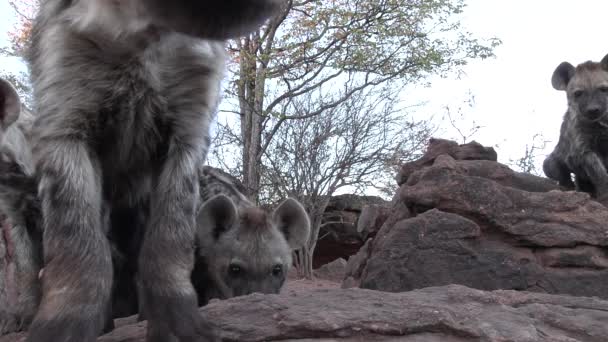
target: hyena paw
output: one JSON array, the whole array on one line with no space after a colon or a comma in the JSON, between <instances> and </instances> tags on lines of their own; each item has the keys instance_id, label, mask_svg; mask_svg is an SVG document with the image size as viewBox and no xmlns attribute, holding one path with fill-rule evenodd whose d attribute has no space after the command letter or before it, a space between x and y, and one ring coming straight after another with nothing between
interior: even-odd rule
<instances>
[{"instance_id":1,"label":"hyena paw","mask_svg":"<svg viewBox=\"0 0 608 342\"><path fill-rule=\"evenodd\" d=\"M220 340L216 335L214 329L201 315L198 310L196 294L187 296L182 295L173 297L161 296L145 296L145 316L148 320L148 333L146 338L146 342L164 342L168 341L173 342L219 342Z\"/></svg>"}]
</instances>

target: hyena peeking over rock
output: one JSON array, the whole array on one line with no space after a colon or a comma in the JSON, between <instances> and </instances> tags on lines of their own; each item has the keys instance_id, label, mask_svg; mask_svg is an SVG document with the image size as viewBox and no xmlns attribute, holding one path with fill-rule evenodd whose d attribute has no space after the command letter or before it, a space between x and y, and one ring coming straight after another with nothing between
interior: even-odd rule
<instances>
[{"instance_id":1,"label":"hyena peeking over rock","mask_svg":"<svg viewBox=\"0 0 608 342\"><path fill-rule=\"evenodd\" d=\"M33 23L31 44L28 54L37 117L33 127L33 153L43 220L43 253L42 300L28 334L28 342L93 342L102 330L110 304L114 273L111 250L104 221L109 217L111 234L122 235L113 224L117 214L136 213L128 225L120 225L120 230L143 230L138 259L139 294L148 322L147 341L213 341L218 339L197 309L197 295L190 278L194 263L195 218L199 200L198 171L206 157L209 143L209 125L215 115L225 60L224 40L252 31L280 9L285 0L235 0L231 1L151 0L110 1L106 0L44 0Z\"/></svg>"},{"instance_id":2,"label":"hyena peeking over rock","mask_svg":"<svg viewBox=\"0 0 608 342\"><path fill-rule=\"evenodd\" d=\"M309 237L310 225L306 212L296 200L290 199L284 201L270 214L256 207L240 192L237 185L227 175L211 167L203 166L198 173L201 200L197 213L196 224L197 230L195 267L191 277L201 305L206 304L210 298L228 298L255 292L266 293L278 293L292 264L291 257L292 250L302 247ZM0 145L0 211L7 214L13 222L20 222L20 226L14 226L11 232L17 237L14 250L18 255L14 259L17 264L16 277L0 277L11 281L0 283L0 305L0 318L0 334L25 328L35 313L39 298L39 282L37 278L40 268L40 252L43 246L40 238L41 216L34 175L29 172L30 168L21 166L29 164L29 126L20 124L22 119L29 123L31 114L24 112L16 119L19 113L0 101L0 109L5 113L10 112L12 122L0 119ZM132 220L137 219L137 212L124 212L112 215L112 229L108 231L112 254L115 277L113 290L112 317L116 318L136 314L138 307L134 276L137 272L137 257L143 232L134 233L127 230ZM16 94L8 83L0 78L0 99L19 100ZM12 297L2 295L12 293Z\"/></svg>"},{"instance_id":3,"label":"hyena peeking over rock","mask_svg":"<svg viewBox=\"0 0 608 342\"><path fill-rule=\"evenodd\" d=\"M544 173L550 178L556 180L563 186L570 189L575 188L571 176L573 172L577 190L587 192L604 204L608 204L608 173L606 168L608 159L608 54L599 63L589 61L581 64L576 67L567 62L561 63L554 72L552 78L552 84L555 89L566 91L568 104L568 109L565 115L561 126L559 140L554 150L545 160L543 164Z\"/></svg>"},{"instance_id":4,"label":"hyena peeking over rock","mask_svg":"<svg viewBox=\"0 0 608 342\"><path fill-rule=\"evenodd\" d=\"M203 304L210 298L228 298L256 292L263 293L278 293L283 285L292 263L292 251L303 247L309 238L310 226L308 215L300 203L294 199L283 200L270 214L253 205L231 182L215 169L207 167L203 168L199 178L201 186L201 197L204 203L198 213L197 222L198 241L200 245L198 262L205 263L206 272L193 272L193 280L196 288L203 289L209 284L207 289L198 295Z\"/></svg>"}]
</instances>

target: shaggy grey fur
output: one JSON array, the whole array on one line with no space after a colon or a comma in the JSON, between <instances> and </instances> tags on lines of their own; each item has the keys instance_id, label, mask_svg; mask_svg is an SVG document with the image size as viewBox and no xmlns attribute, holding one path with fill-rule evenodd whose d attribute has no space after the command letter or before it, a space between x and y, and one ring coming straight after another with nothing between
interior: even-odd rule
<instances>
[{"instance_id":1,"label":"shaggy grey fur","mask_svg":"<svg viewBox=\"0 0 608 342\"><path fill-rule=\"evenodd\" d=\"M28 137L24 132L30 129L32 117L28 111L22 110L20 101L16 91L7 81L0 79L0 257L0 331L0 335L26 328L34 317L40 296L40 285L37 279L41 261L39 250L36 246L41 246L41 233L35 228L40 226L40 216L39 205L36 194L36 183L32 173L33 169Z\"/></svg>"},{"instance_id":2,"label":"shaggy grey fur","mask_svg":"<svg viewBox=\"0 0 608 342\"><path fill-rule=\"evenodd\" d=\"M306 212L296 200L290 199L283 202L270 215L255 206L242 193L243 189L236 179L218 169L205 166L199 170L198 177L200 190L201 204L197 211L197 244L196 265L191 277L199 299L199 304L204 306L210 298L228 298L255 292L268 293L278 293L285 281L286 275L292 265L291 252L302 247L308 239L310 225ZM26 237L34 235L30 248L22 247L23 252L39 254L40 249L41 215L34 176L25 171L18 161L27 161L30 149L29 140L23 137L29 136L29 125L19 125L21 119L30 120L31 114L22 114L16 123L8 125L8 130L15 133L7 135L0 146L0 203L4 203L3 209L13 221L23 222L29 233ZM128 316L136 313L137 303L134 296L133 274L137 273L137 257L142 235L128 230L130 223L139 216L137 212L127 211L112 215L112 228L109 232L115 275L112 318ZM35 274L28 284L13 284L21 289L39 287L35 278L40 268L38 258L32 257L29 261L39 266L28 273ZM37 304L34 300L33 305L21 310L27 317L33 316ZM16 92L0 92L0 98L16 99ZM12 90L9 84L0 78L0 84L9 85L3 89ZM27 231L20 227L14 227L13 231ZM15 141L12 136L22 137ZM13 198L22 199L16 202Z\"/></svg>"},{"instance_id":3,"label":"shaggy grey fur","mask_svg":"<svg viewBox=\"0 0 608 342\"><path fill-rule=\"evenodd\" d=\"M608 200L608 174L606 167L608 160L608 54L599 63L589 61L581 64L576 67L567 62L563 62L557 67L552 76L552 85L557 90L566 91L568 102L568 109L564 117L561 127L559 140L554 150L545 160L543 164L543 170L548 177L558 181L564 187L571 189L575 186L570 175L574 173L577 190L587 192L605 204Z\"/></svg>"},{"instance_id":4,"label":"shaggy grey fur","mask_svg":"<svg viewBox=\"0 0 608 342\"><path fill-rule=\"evenodd\" d=\"M223 43L217 39L227 39L254 29L281 6L281 0L188 1L135 0L125 1L93 0L44 0L34 22L28 60L30 65L37 118L33 127L33 154L43 217L43 254L42 301L29 331L28 341L85 342L94 341L103 328L108 311L114 274L105 217L124 211L138 213L131 229L144 231L138 258L139 293L148 322L147 341L209 341L217 339L197 310L197 296L190 280L194 259L195 211L198 205L197 172L207 153L209 142L209 126L217 105L225 58Z\"/></svg>"}]
</instances>

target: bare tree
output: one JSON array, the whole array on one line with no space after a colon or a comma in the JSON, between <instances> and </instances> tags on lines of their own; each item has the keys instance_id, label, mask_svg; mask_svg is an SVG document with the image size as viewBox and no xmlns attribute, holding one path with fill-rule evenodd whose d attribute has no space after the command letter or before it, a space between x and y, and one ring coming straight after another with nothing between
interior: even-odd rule
<instances>
[{"instance_id":1,"label":"bare tree","mask_svg":"<svg viewBox=\"0 0 608 342\"><path fill-rule=\"evenodd\" d=\"M308 278L312 278L312 261L320 229L324 223L323 216L330 199L338 190L346 190L351 193L359 193L371 187L383 187L388 179L394 184L394 165L419 152L431 134L431 127L427 121L416 122L396 106L395 93L389 86L378 89L369 89L349 98L342 103L313 116L307 115L325 101L323 92L317 92L293 101L290 106L295 112L289 114L303 118L278 129L262 160L265 167L261 170L261 200L270 202L288 196L295 196L304 204L311 218L312 226L311 237L306 247L296 253L297 268Z\"/></svg>"},{"instance_id":2,"label":"bare tree","mask_svg":"<svg viewBox=\"0 0 608 342\"><path fill-rule=\"evenodd\" d=\"M444 106L445 113L442 121L447 121L450 127L448 129L456 132L457 138L460 143L464 144L472 140L473 138L484 126L479 125L475 120L471 120L466 116L467 112L475 106L475 97L469 89L467 97L462 104L455 108L448 105Z\"/></svg>"},{"instance_id":3,"label":"bare tree","mask_svg":"<svg viewBox=\"0 0 608 342\"><path fill-rule=\"evenodd\" d=\"M509 165L518 171L523 172L530 173L537 176L542 176L541 162L538 158L540 157L542 152L550 141L546 140L542 134L538 133L533 135L531 142L525 145L525 149L524 153L520 158L510 159Z\"/></svg>"},{"instance_id":4,"label":"bare tree","mask_svg":"<svg viewBox=\"0 0 608 342\"><path fill-rule=\"evenodd\" d=\"M384 85L397 80L403 85L417 83L432 74L444 75L451 71L456 71L470 59L492 57L493 48L501 42L495 38L483 44L466 32L461 32L459 21L454 19L464 8L464 0L429 0L421 1L399 0L290 0L282 14L259 31L235 42L230 46L235 62L231 68L233 82L227 91L233 105L224 108L225 112L237 114L240 128L238 135L242 148L242 176L250 197L256 201L261 188L261 171L259 167L280 128L293 119L305 119L334 109L366 89ZM315 100L303 115L294 114L303 99L323 90L327 94Z\"/></svg>"}]
</instances>

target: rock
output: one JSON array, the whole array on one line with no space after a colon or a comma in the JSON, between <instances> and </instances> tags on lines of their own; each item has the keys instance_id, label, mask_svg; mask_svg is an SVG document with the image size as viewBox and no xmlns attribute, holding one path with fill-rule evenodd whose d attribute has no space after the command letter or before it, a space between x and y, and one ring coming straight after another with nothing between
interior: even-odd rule
<instances>
[{"instance_id":1,"label":"rock","mask_svg":"<svg viewBox=\"0 0 608 342\"><path fill-rule=\"evenodd\" d=\"M374 237L391 214L393 207L385 205L379 205L373 204L364 206L358 218L357 223L357 231L361 236L364 241L369 238Z\"/></svg>"},{"instance_id":2,"label":"rock","mask_svg":"<svg viewBox=\"0 0 608 342\"><path fill-rule=\"evenodd\" d=\"M314 271L314 274L316 278L338 282L342 282L344 279L347 262L344 258L339 258L327 264L322 266Z\"/></svg>"},{"instance_id":3,"label":"rock","mask_svg":"<svg viewBox=\"0 0 608 342\"><path fill-rule=\"evenodd\" d=\"M368 257L355 259L359 266L348 264L344 287L359 283L362 288L396 292L449 284L459 284L483 290L509 289L608 298L608 256L605 251L608 246L608 208L592 200L586 193L559 191L539 177L518 174L495 162L483 161L459 161L448 155L440 155L429 165L412 173L399 192L402 203L412 217L399 220L387 220L369 247Z\"/></svg>"},{"instance_id":4,"label":"rock","mask_svg":"<svg viewBox=\"0 0 608 342\"><path fill-rule=\"evenodd\" d=\"M362 196L350 194L345 194L341 195L338 195L331 197L325 212L342 211L355 212L360 213L365 205L376 204L384 204L387 202L380 197L374 196Z\"/></svg>"},{"instance_id":5,"label":"rock","mask_svg":"<svg viewBox=\"0 0 608 342\"><path fill-rule=\"evenodd\" d=\"M396 177L398 185L404 184L412 173L426 166L430 166L439 155L448 155L457 160L482 160L497 161L497 155L493 147L485 147L474 141L460 145L453 141L443 139L431 138L425 154L418 160L404 164Z\"/></svg>"},{"instance_id":6,"label":"rock","mask_svg":"<svg viewBox=\"0 0 608 342\"><path fill-rule=\"evenodd\" d=\"M388 203L379 197L373 196L339 195L331 198L325 211L313 260L313 268L318 268L335 260L341 258L346 259L357 252L360 249L368 235L375 234L368 230L364 231L358 231L357 228L361 213L365 208L377 206L379 207L386 206ZM380 220L384 219L379 216L377 224L381 225ZM375 227L369 227L370 230Z\"/></svg>"},{"instance_id":7,"label":"rock","mask_svg":"<svg viewBox=\"0 0 608 342\"><path fill-rule=\"evenodd\" d=\"M373 239L368 239L359 251L354 255L349 258L345 268L344 280L341 287L345 288L360 287L360 281L363 271L364 271L371 254L371 246Z\"/></svg>"},{"instance_id":8,"label":"rock","mask_svg":"<svg viewBox=\"0 0 608 342\"><path fill-rule=\"evenodd\" d=\"M520 342L604 342L608 333L608 302L595 298L561 296L527 292L505 291L486 292L456 285L435 287L404 293L389 293L360 289L307 291L296 296L255 294L223 301L216 301L201 309L202 313L217 330L223 341L353 341L458 342L480 341L491 342L515 341ZM142 322L122 326L111 333L99 338L99 342L143 342L146 323ZM24 341L23 334L1 337L0 342L11 342Z\"/></svg>"}]
</instances>

